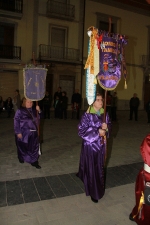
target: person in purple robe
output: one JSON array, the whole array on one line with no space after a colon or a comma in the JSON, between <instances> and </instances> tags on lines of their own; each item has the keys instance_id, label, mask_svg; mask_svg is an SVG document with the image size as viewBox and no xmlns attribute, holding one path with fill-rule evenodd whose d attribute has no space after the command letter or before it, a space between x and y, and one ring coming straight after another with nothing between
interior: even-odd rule
<instances>
[{"instance_id":1,"label":"person in purple robe","mask_svg":"<svg viewBox=\"0 0 150 225\"><path fill-rule=\"evenodd\" d=\"M91 196L91 200L95 203L97 203L99 199L103 197L105 191L104 176L104 169L106 150L106 139L109 135L111 124L108 113L106 114L106 118L104 118L103 99L102 95L97 93L95 101L83 115L80 122L78 126L78 134L82 139L81 155L80 156L79 170L77 176L83 181L85 189L86 196Z\"/></svg>"},{"instance_id":2,"label":"person in purple robe","mask_svg":"<svg viewBox=\"0 0 150 225\"><path fill-rule=\"evenodd\" d=\"M14 119L14 123L15 139L17 148L18 158L20 163L24 163L25 162L30 163L30 164L38 169L42 168L41 167L38 162L38 160L40 152L40 148L38 130L38 129L40 117L41 110L40 112L40 108L37 104L36 108L33 107L33 103L32 101L28 99L24 99L23 102L22 107L16 111ZM38 118L37 115L37 111L38 113Z\"/></svg>"}]
</instances>

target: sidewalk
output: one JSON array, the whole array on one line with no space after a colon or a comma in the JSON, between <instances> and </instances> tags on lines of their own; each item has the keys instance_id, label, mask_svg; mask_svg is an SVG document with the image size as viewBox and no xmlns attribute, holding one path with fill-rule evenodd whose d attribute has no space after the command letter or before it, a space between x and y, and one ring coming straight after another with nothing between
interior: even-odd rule
<instances>
[{"instance_id":1,"label":"sidewalk","mask_svg":"<svg viewBox=\"0 0 150 225\"><path fill-rule=\"evenodd\" d=\"M52 114L50 120L44 120L43 133L42 155L39 160L42 170L37 170L26 163L22 164L19 163L16 156L16 148L14 140L13 127L13 118L6 118L5 112L0 117L0 193L0 197L6 204L0 207L0 225L22 225L27 224L31 225L40 224L45 225L52 224L56 224L70 225L74 224L79 225L88 224L92 225L97 224L106 225L129 225L134 223L127 219L134 205L134 182L139 169L142 165L142 161L139 150L141 142L150 130L150 128L147 123L146 113L143 111L139 111L139 121L128 121L129 111L118 111L118 121L112 125L112 133L108 143L108 154L109 158L108 165L108 174L106 184L106 192L104 197L100 200L98 204L94 204L83 192L83 188L80 187L82 191L78 193L78 188L74 188L74 193L70 182L67 177L72 173L75 178L75 174L78 170L81 145L81 140L77 133L77 128L78 120L72 119L70 114L67 120L54 119ZM22 183L31 182L32 179L35 188L39 197L38 201L32 201L28 203L23 202L18 204L14 203L14 196L18 196L14 191L18 181L22 189ZM57 191L56 185L52 186L51 182L49 186L52 190L54 198L42 200L40 195L50 196L44 184L40 190L39 184L48 179L59 178L64 187L61 198ZM72 194L69 195L63 195L68 188ZM29 201L32 200L31 192L28 197ZM75 183L79 186L80 179ZM23 189L20 196L25 194ZM14 204L9 207L10 202ZM23 195L22 199L27 199ZM66 179L66 185L64 182ZM63 189L59 188L59 191ZM4 198L6 192L5 201Z\"/></svg>"}]
</instances>

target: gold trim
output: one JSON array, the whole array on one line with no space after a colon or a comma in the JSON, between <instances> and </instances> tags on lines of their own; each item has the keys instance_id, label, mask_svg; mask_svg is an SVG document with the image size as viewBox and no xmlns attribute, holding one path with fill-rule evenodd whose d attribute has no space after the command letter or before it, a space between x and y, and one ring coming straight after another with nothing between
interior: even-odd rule
<instances>
[{"instance_id":1,"label":"gold trim","mask_svg":"<svg viewBox=\"0 0 150 225\"><path fill-rule=\"evenodd\" d=\"M107 91L112 90L114 90L117 86L121 79L122 78L120 78L114 88L107 88L101 84L98 78L97 78L99 85L105 90L109 90Z\"/></svg>"},{"instance_id":2,"label":"gold trim","mask_svg":"<svg viewBox=\"0 0 150 225\"><path fill-rule=\"evenodd\" d=\"M30 99L32 101L38 101L43 99L44 97L37 100L38 99L32 99L28 98L26 94L26 90L25 77L25 70L32 69L41 69L49 71L47 70L49 69L44 68L40 68L34 67L36 68L24 68L23 71L23 81L24 91L24 95L26 99ZM46 81L45 83L44 87L45 85L45 91L46 89ZM46 73L46 75L47 75L47 74Z\"/></svg>"}]
</instances>

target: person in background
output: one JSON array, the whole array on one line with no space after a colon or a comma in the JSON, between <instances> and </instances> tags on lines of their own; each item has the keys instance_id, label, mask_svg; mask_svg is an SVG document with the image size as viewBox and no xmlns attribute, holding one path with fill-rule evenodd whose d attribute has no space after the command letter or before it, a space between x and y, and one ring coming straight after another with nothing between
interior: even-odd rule
<instances>
[{"instance_id":1,"label":"person in background","mask_svg":"<svg viewBox=\"0 0 150 225\"><path fill-rule=\"evenodd\" d=\"M136 224L141 225L149 225L150 223L150 199L146 199L149 203L149 205L146 204L148 203L144 201L143 197L145 186L146 185L150 186L150 134L148 134L144 139L140 147L141 156L142 156L144 163L143 167L140 170L138 174L136 179L135 190L135 206L132 211L129 217L130 220L136 222Z\"/></svg>"},{"instance_id":2,"label":"person in background","mask_svg":"<svg viewBox=\"0 0 150 225\"><path fill-rule=\"evenodd\" d=\"M140 104L139 98L138 98L136 93L134 93L132 98L131 98L129 103L130 105L130 116L129 120L132 120L133 116L133 112L134 113L135 121L139 120L138 119L138 112L139 102Z\"/></svg>"},{"instance_id":3,"label":"person in background","mask_svg":"<svg viewBox=\"0 0 150 225\"><path fill-rule=\"evenodd\" d=\"M60 118L60 101L58 96L56 96L56 98L54 102L54 106L53 104L54 108L54 114L55 118Z\"/></svg>"},{"instance_id":4,"label":"person in background","mask_svg":"<svg viewBox=\"0 0 150 225\"><path fill-rule=\"evenodd\" d=\"M0 96L0 115L3 110L4 104L2 96Z\"/></svg>"},{"instance_id":5,"label":"person in background","mask_svg":"<svg viewBox=\"0 0 150 225\"><path fill-rule=\"evenodd\" d=\"M104 176L104 168L106 149L106 136L109 137L109 135L111 124L108 113L107 112L105 120L104 119L103 99L101 94L97 93L96 95L96 99L92 105L89 108L83 115L79 124L78 125L78 134L82 139L82 144L80 157L79 170L77 176L82 180L84 184L85 190L87 196L91 196L91 200L95 203L97 203L99 199L103 197L105 191Z\"/></svg>"},{"instance_id":6,"label":"person in background","mask_svg":"<svg viewBox=\"0 0 150 225\"><path fill-rule=\"evenodd\" d=\"M7 118L10 118L11 116L11 114L13 106L11 97L8 97L6 101L5 102L5 108L7 112L8 116L7 114Z\"/></svg>"},{"instance_id":7,"label":"person in background","mask_svg":"<svg viewBox=\"0 0 150 225\"><path fill-rule=\"evenodd\" d=\"M112 104L112 96L110 92L108 90L106 100L106 112L108 112L110 118L112 119L112 112L111 108Z\"/></svg>"},{"instance_id":8,"label":"person in background","mask_svg":"<svg viewBox=\"0 0 150 225\"><path fill-rule=\"evenodd\" d=\"M51 97L48 91L46 91L45 96L43 99L43 103L44 115L44 119L46 119L46 118L50 119L50 113L51 101Z\"/></svg>"},{"instance_id":9,"label":"person in background","mask_svg":"<svg viewBox=\"0 0 150 225\"><path fill-rule=\"evenodd\" d=\"M36 108L33 107L33 103L31 100L27 99L23 99L22 106L16 111L14 119L14 125L15 139L17 148L18 158L20 163L24 163L25 162L30 163L30 164L38 169L42 168L41 167L38 162L38 160L40 153L40 147L38 129L41 111L39 106L37 104ZM38 113L38 118L37 115L37 111Z\"/></svg>"},{"instance_id":10,"label":"person in background","mask_svg":"<svg viewBox=\"0 0 150 225\"><path fill-rule=\"evenodd\" d=\"M67 98L66 93L64 90L62 93L62 97L60 103L60 118L63 119L63 117L66 121L67 117L67 113L68 101L68 96Z\"/></svg>"},{"instance_id":11,"label":"person in background","mask_svg":"<svg viewBox=\"0 0 150 225\"><path fill-rule=\"evenodd\" d=\"M147 121L148 119L147 123L150 123L150 100L149 100L146 105L145 107L147 114Z\"/></svg>"},{"instance_id":12,"label":"person in background","mask_svg":"<svg viewBox=\"0 0 150 225\"><path fill-rule=\"evenodd\" d=\"M56 101L56 97L58 97L61 102L62 93L61 91L61 87L58 87L58 90L55 92L54 97L54 103Z\"/></svg>"},{"instance_id":13,"label":"person in background","mask_svg":"<svg viewBox=\"0 0 150 225\"><path fill-rule=\"evenodd\" d=\"M112 117L112 121L116 121L117 119L116 113L117 109L117 105L118 101L117 92L114 92L112 97L111 104L111 110L112 112L111 113Z\"/></svg>"},{"instance_id":14,"label":"person in background","mask_svg":"<svg viewBox=\"0 0 150 225\"><path fill-rule=\"evenodd\" d=\"M21 104L21 100L20 96L19 91L20 90L16 89L15 94L14 98L15 97L16 110L20 108Z\"/></svg>"},{"instance_id":15,"label":"person in background","mask_svg":"<svg viewBox=\"0 0 150 225\"><path fill-rule=\"evenodd\" d=\"M75 91L73 95L72 96L71 102L72 104L72 109L76 108L76 115L77 113L76 118L79 119L80 115L80 113L82 99L80 92L79 94L79 89L75 89ZM72 117L73 119L73 115L72 113Z\"/></svg>"}]
</instances>

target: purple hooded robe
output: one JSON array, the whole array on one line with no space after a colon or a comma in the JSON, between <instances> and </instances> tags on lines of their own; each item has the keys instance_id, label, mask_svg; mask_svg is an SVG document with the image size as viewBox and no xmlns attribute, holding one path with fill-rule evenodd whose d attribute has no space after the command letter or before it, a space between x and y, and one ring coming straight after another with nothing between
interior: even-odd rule
<instances>
[{"instance_id":1,"label":"purple hooded robe","mask_svg":"<svg viewBox=\"0 0 150 225\"><path fill-rule=\"evenodd\" d=\"M22 160L28 163L33 163L37 161L38 161L39 153L39 140L37 128L39 121L39 117L37 122L36 110L34 108L28 109L24 107L22 107L16 111L14 119L14 125L15 137L18 155L18 159L21 160ZM22 138L20 140L16 135L20 133L22 134Z\"/></svg>"},{"instance_id":2,"label":"purple hooded robe","mask_svg":"<svg viewBox=\"0 0 150 225\"><path fill-rule=\"evenodd\" d=\"M83 181L85 189L86 195L89 196L89 195L93 198L97 200L103 197L105 191L104 184L104 166L105 158L106 142L104 138L99 135L99 129L102 127L103 119L104 114L100 115L88 113L84 113L78 126L78 135L83 139L82 144L80 159L79 167L79 171L76 175ZM106 115L106 122L108 127L108 131L106 133L107 137L108 137L111 124L110 120L108 115Z\"/></svg>"}]
</instances>

